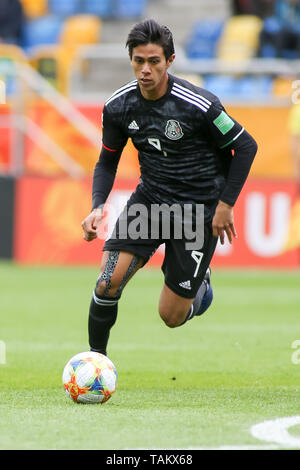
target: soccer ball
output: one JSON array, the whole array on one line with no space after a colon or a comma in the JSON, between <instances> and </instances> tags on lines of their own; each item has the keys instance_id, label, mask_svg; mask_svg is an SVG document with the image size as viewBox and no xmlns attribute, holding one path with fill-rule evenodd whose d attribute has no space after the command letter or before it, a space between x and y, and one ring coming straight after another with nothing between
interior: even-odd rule
<instances>
[{"instance_id":1,"label":"soccer ball","mask_svg":"<svg viewBox=\"0 0 300 470\"><path fill-rule=\"evenodd\" d=\"M117 386L117 372L115 367L111 360L104 355L100 353L89 351L80 353L74 356L69 360L64 369L62 378L65 391L69 398L78 403L103 403L107 401L115 391Z\"/></svg>"}]
</instances>

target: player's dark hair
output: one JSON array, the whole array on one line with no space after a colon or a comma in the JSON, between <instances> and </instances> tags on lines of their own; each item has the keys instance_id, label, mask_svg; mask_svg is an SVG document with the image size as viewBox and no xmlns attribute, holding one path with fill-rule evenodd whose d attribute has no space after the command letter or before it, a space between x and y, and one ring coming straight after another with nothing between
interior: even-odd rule
<instances>
[{"instance_id":1,"label":"player's dark hair","mask_svg":"<svg viewBox=\"0 0 300 470\"><path fill-rule=\"evenodd\" d=\"M160 45L163 49L166 60L167 60L173 55L175 51L174 46L173 37L171 32L167 26L159 25L155 20L151 19L136 24L129 33L126 44L126 47L128 47L130 59L132 59L133 48L137 47L139 45L145 45L151 43Z\"/></svg>"}]
</instances>

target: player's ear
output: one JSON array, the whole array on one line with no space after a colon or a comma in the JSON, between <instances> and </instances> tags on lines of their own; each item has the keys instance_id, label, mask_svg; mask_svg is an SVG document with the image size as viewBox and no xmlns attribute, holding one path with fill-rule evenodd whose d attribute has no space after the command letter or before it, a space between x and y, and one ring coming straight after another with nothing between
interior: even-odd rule
<instances>
[{"instance_id":1,"label":"player's ear","mask_svg":"<svg viewBox=\"0 0 300 470\"><path fill-rule=\"evenodd\" d=\"M172 54L169 58L167 62L167 65L169 68L172 64L175 58L175 54Z\"/></svg>"}]
</instances>

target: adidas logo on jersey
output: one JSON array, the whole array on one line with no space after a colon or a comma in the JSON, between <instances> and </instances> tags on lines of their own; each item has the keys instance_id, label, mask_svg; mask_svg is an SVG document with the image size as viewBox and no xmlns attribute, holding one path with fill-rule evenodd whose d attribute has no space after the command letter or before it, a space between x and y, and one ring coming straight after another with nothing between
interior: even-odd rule
<instances>
[{"instance_id":1,"label":"adidas logo on jersey","mask_svg":"<svg viewBox=\"0 0 300 470\"><path fill-rule=\"evenodd\" d=\"M133 121L129 124L128 129L135 130L139 130L139 127L135 120Z\"/></svg>"},{"instance_id":2,"label":"adidas logo on jersey","mask_svg":"<svg viewBox=\"0 0 300 470\"><path fill-rule=\"evenodd\" d=\"M189 279L188 281L184 281L180 283L179 282L179 286L180 286L186 289L191 290L191 284Z\"/></svg>"}]
</instances>

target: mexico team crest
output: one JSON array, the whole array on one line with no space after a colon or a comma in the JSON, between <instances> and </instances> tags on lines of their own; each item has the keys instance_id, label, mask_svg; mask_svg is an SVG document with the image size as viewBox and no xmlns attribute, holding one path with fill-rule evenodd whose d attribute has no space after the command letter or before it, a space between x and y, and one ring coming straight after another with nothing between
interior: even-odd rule
<instances>
[{"instance_id":1,"label":"mexico team crest","mask_svg":"<svg viewBox=\"0 0 300 470\"><path fill-rule=\"evenodd\" d=\"M177 140L183 137L184 134L181 127L179 122L175 120L168 120L166 125L165 132L166 137L167 137L172 140Z\"/></svg>"}]
</instances>

